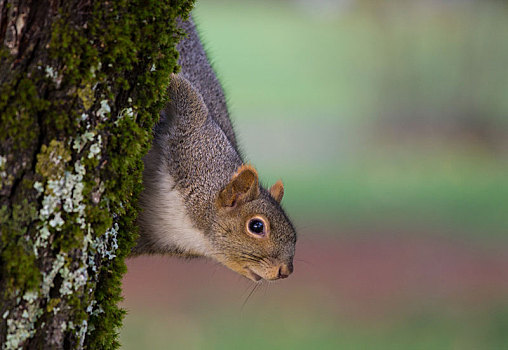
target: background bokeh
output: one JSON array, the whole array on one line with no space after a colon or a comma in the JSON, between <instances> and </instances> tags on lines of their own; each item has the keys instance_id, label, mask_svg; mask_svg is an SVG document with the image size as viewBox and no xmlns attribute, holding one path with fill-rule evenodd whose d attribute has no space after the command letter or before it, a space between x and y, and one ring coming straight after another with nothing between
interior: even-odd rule
<instances>
[{"instance_id":1,"label":"background bokeh","mask_svg":"<svg viewBox=\"0 0 508 350\"><path fill-rule=\"evenodd\" d=\"M299 232L294 274L285 281L261 284L253 292L253 284L211 261L185 261L162 257L129 259L124 285L126 320L120 335L123 349L508 349L508 4L501 1L474 0L390 1L361 0L211 1L198 2L194 13L209 54L225 88L243 153L256 167L267 186L282 177L286 192L283 202Z\"/></svg>"}]
</instances>

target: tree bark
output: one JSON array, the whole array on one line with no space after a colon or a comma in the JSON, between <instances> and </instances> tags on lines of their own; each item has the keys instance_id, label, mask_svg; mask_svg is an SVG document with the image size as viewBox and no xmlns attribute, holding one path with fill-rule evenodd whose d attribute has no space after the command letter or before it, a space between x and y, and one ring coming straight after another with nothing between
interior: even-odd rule
<instances>
[{"instance_id":1,"label":"tree bark","mask_svg":"<svg viewBox=\"0 0 508 350\"><path fill-rule=\"evenodd\" d=\"M117 334L124 312L116 305L121 298L121 279L125 269L124 259L132 247L137 234L135 225L136 199L141 187L142 157L149 147L152 127L165 100L165 91L171 72L176 71L177 53L175 47L181 34L176 25L176 17L187 16L192 4L191 0L174 1L0 0L0 341L3 349L61 349L76 348L105 349L117 347Z\"/></svg>"}]
</instances>

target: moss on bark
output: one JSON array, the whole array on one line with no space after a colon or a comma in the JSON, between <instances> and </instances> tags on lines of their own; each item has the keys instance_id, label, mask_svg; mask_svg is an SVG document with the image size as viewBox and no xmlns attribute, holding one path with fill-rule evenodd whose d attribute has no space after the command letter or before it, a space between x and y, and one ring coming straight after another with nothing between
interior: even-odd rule
<instances>
[{"instance_id":1,"label":"moss on bark","mask_svg":"<svg viewBox=\"0 0 508 350\"><path fill-rule=\"evenodd\" d=\"M141 189L142 156L149 148L152 127L165 100L165 92L170 73L177 70L176 44L180 36L175 23L176 16L187 16L193 1L104 1L92 2L77 0L62 3L46 0L37 2L7 1L0 4L0 57L0 201L0 342L7 348L75 348L108 349L118 346L116 336L124 312L116 305L121 299L121 279L126 269L124 261L134 243L137 233L134 223L137 211L136 198Z\"/></svg>"}]
</instances>

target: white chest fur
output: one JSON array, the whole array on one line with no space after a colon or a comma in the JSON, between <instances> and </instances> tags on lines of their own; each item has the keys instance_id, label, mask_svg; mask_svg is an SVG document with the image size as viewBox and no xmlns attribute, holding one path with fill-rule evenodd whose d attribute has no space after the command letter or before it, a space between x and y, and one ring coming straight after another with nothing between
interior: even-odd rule
<instances>
[{"instance_id":1,"label":"white chest fur","mask_svg":"<svg viewBox=\"0 0 508 350\"><path fill-rule=\"evenodd\" d=\"M210 251L210 247L202 231L195 227L191 219L187 213L182 196L174 186L174 181L165 168L166 167L160 165L152 168L148 165L147 170L152 172L145 174L145 189L140 198L143 210L139 218L141 228L144 232L142 234L150 236L150 241L156 246L158 250L170 252L176 248L183 251L194 254L208 256Z\"/></svg>"}]
</instances>

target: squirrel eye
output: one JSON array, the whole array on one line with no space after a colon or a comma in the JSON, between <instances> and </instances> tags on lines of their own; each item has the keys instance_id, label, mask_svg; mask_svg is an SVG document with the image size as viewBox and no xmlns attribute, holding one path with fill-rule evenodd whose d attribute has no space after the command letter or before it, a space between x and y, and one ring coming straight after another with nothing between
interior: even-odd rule
<instances>
[{"instance_id":1,"label":"squirrel eye","mask_svg":"<svg viewBox=\"0 0 508 350\"><path fill-rule=\"evenodd\" d=\"M266 229L265 224L261 219L257 218L254 218L249 221L248 225L248 229L252 234L257 235L264 236L266 232Z\"/></svg>"}]
</instances>

